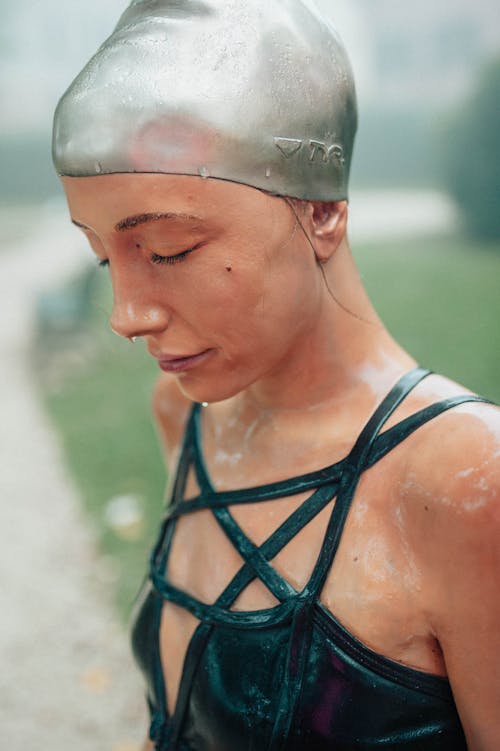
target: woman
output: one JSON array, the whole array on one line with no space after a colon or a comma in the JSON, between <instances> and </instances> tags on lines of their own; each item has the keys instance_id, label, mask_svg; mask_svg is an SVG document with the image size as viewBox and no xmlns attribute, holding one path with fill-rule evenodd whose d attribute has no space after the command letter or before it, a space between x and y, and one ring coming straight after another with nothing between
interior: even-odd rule
<instances>
[{"instance_id":1,"label":"woman","mask_svg":"<svg viewBox=\"0 0 500 751\"><path fill-rule=\"evenodd\" d=\"M446 378L425 372L390 336L375 313L357 274L347 239L347 183L356 123L355 95L349 63L336 33L302 0L134 0L113 33L62 98L55 116L54 159L65 189L73 222L84 230L101 264L109 265L115 298L110 326L123 338L142 337L163 371L153 401L172 479L171 499L136 616L133 647L147 680L152 721L148 748L201 751L398 749L496 751L500 746L498 650L500 646L498 466L500 423L497 409Z\"/></svg>"}]
</instances>

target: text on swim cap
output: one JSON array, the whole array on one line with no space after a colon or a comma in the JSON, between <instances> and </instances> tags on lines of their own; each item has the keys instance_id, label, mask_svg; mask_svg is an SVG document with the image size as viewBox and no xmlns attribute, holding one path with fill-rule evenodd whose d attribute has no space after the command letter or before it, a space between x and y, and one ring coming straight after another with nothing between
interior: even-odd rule
<instances>
[{"instance_id":1,"label":"text on swim cap","mask_svg":"<svg viewBox=\"0 0 500 751\"><path fill-rule=\"evenodd\" d=\"M275 137L274 140L276 146L285 158L289 159L299 152L307 142L310 151L309 160L312 163L320 163L327 164L336 161L343 165L345 164L345 160L343 147L338 143L328 144L327 142L311 139L306 142L304 140L279 137Z\"/></svg>"}]
</instances>

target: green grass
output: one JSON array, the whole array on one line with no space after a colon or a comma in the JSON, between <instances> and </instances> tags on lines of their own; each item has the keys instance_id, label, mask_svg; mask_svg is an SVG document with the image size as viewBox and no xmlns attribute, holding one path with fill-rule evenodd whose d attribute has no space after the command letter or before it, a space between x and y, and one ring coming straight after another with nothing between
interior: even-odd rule
<instances>
[{"instance_id":1,"label":"green grass","mask_svg":"<svg viewBox=\"0 0 500 751\"><path fill-rule=\"evenodd\" d=\"M500 402L500 248L498 244L477 244L473 247L465 240L453 237L356 247L354 253L364 281L377 310L393 335L421 364L454 379L485 396Z\"/></svg>"},{"instance_id":2,"label":"green grass","mask_svg":"<svg viewBox=\"0 0 500 751\"><path fill-rule=\"evenodd\" d=\"M166 477L150 415L150 392L157 373L155 365L138 344L133 347L106 332L109 292L101 274L93 295L92 336L97 345L95 354L84 367L70 368L52 386L47 385L45 395L49 410L62 436L69 465L82 494L86 509L98 529L102 550L118 563L117 602L122 615L126 616L145 570L147 554L159 521ZM493 399L500 402L500 247L480 245L470 248L463 239L436 239L362 246L353 249L361 274L380 314L394 336L424 365L449 376ZM140 539L128 542L117 536L103 520L107 503L112 497L131 494L142 498L146 523Z\"/></svg>"}]
</instances>

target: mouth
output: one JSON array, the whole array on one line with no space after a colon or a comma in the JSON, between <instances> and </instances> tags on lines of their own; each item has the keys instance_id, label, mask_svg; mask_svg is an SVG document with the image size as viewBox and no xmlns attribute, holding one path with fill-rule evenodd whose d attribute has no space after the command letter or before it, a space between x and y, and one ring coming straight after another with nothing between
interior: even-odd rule
<instances>
[{"instance_id":1,"label":"mouth","mask_svg":"<svg viewBox=\"0 0 500 751\"><path fill-rule=\"evenodd\" d=\"M163 354L158 356L158 360L160 369L165 372L183 372L191 369L197 366L213 353L214 349L209 349L194 355L179 355Z\"/></svg>"}]
</instances>

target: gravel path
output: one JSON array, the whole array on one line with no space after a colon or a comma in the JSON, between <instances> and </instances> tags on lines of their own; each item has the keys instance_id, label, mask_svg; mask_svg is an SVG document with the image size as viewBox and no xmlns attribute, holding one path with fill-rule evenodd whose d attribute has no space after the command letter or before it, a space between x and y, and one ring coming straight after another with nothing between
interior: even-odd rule
<instances>
[{"instance_id":1,"label":"gravel path","mask_svg":"<svg viewBox=\"0 0 500 751\"><path fill-rule=\"evenodd\" d=\"M35 375L27 357L33 330L33 304L39 291L66 278L83 262L74 233L61 209L37 213L35 234L0 254L0 339L3 349L0 360L1 446L0 567L0 748L13 751L136 751L145 733L146 721L143 705L143 687L129 654L128 637L111 608L111 585L105 582L105 563L98 557L91 535L81 517L77 492L65 470L58 441L37 399Z\"/></svg>"}]
</instances>

